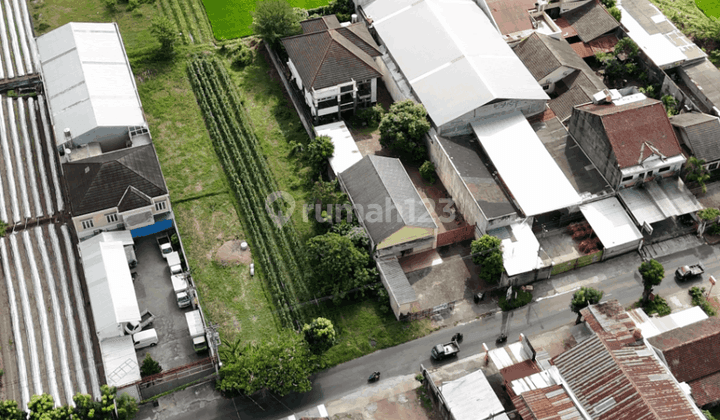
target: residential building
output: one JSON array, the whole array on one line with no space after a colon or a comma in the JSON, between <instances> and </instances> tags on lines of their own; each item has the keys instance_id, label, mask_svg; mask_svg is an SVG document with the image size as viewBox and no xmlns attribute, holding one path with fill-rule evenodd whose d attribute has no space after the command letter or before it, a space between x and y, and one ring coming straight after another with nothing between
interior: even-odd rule
<instances>
[{"instance_id":1,"label":"residential building","mask_svg":"<svg viewBox=\"0 0 720 420\"><path fill-rule=\"evenodd\" d=\"M559 36L561 30L547 13L552 9L561 7L559 2L550 4L546 1L524 0L476 0L479 6L509 45L513 45L534 32L542 33L548 35Z\"/></svg>"},{"instance_id":2,"label":"residential building","mask_svg":"<svg viewBox=\"0 0 720 420\"><path fill-rule=\"evenodd\" d=\"M689 385L693 398L698 406L703 407L717 404L720 400L720 355L717 351L720 341L720 319L711 317L704 320L679 328L664 332L649 339L649 343L678 381Z\"/></svg>"},{"instance_id":3,"label":"residential building","mask_svg":"<svg viewBox=\"0 0 720 420\"><path fill-rule=\"evenodd\" d=\"M64 179L67 188L73 223L81 239L106 231L125 229L130 230L142 228L171 217L171 210L168 192L153 145L149 144L115 151L63 164Z\"/></svg>"},{"instance_id":4,"label":"residential building","mask_svg":"<svg viewBox=\"0 0 720 420\"><path fill-rule=\"evenodd\" d=\"M604 83L575 51L566 40L555 38L535 32L513 48L515 53L547 93L553 93L557 96L549 101L549 106L562 122L571 116L573 106L592 102L593 95L605 89Z\"/></svg>"},{"instance_id":5,"label":"residential building","mask_svg":"<svg viewBox=\"0 0 720 420\"><path fill-rule=\"evenodd\" d=\"M707 59L697 62L686 64L678 68L677 72L683 84L687 87L693 98L693 103L706 113L720 116L720 70Z\"/></svg>"},{"instance_id":6,"label":"residential building","mask_svg":"<svg viewBox=\"0 0 720 420\"><path fill-rule=\"evenodd\" d=\"M715 116L701 113L691 112L693 113L684 113L670 117L670 121L674 128L678 138L683 145L687 147L691 155L705 162L703 166L709 170L716 170L720 164L720 118Z\"/></svg>"},{"instance_id":7,"label":"residential building","mask_svg":"<svg viewBox=\"0 0 720 420\"><path fill-rule=\"evenodd\" d=\"M600 2L590 1L583 5L561 14L560 18L555 21L564 33L575 33L569 36L564 36L571 45L580 42L587 44L604 36L615 34L620 25L615 18L610 15Z\"/></svg>"},{"instance_id":8,"label":"residential building","mask_svg":"<svg viewBox=\"0 0 720 420\"><path fill-rule=\"evenodd\" d=\"M387 51L382 57L383 67L383 80L394 100L412 99L423 104L438 135L448 137L472 133L471 123L516 111L528 116L542 113L549 98L505 42L487 17L474 1L429 0L418 2L411 0L383 0L373 2L359 9Z\"/></svg>"},{"instance_id":9,"label":"residential building","mask_svg":"<svg viewBox=\"0 0 720 420\"><path fill-rule=\"evenodd\" d=\"M291 79L300 90L316 122L323 116L335 116L339 118L341 112L354 111L359 107L369 106L377 101L377 79L381 77L381 69L376 61L381 54L380 50L364 24L359 22L344 26L340 24L335 15L331 15L301 22L303 34L281 39L289 58L288 64L291 74Z\"/></svg>"},{"instance_id":10,"label":"residential building","mask_svg":"<svg viewBox=\"0 0 720 420\"><path fill-rule=\"evenodd\" d=\"M437 227L425 204L420 197L405 169L399 159L368 155L340 174L339 178L341 186L347 193L357 217L368 233L371 241L371 248L375 250L375 255L380 258L405 255L434 248Z\"/></svg>"},{"instance_id":11,"label":"residential building","mask_svg":"<svg viewBox=\"0 0 720 420\"><path fill-rule=\"evenodd\" d=\"M129 143L148 144L150 140L134 77L127 58L117 23L69 23L37 38L37 44L56 142L59 151L70 150L92 143L98 143L104 152L126 147Z\"/></svg>"}]
</instances>

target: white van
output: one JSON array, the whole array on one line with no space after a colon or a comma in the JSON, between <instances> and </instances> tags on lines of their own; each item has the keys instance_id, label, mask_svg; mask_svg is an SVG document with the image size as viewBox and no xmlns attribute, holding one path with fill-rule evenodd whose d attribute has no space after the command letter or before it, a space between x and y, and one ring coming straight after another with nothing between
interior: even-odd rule
<instances>
[{"instance_id":1,"label":"white van","mask_svg":"<svg viewBox=\"0 0 720 420\"><path fill-rule=\"evenodd\" d=\"M141 331L133 335L134 347L137 350L150 346L155 346L158 342L158 337L155 328Z\"/></svg>"}]
</instances>

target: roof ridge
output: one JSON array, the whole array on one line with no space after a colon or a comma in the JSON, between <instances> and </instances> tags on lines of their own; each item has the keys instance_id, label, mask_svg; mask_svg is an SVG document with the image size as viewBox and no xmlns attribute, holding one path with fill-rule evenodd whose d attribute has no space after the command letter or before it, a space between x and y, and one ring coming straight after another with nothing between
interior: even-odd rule
<instances>
[{"instance_id":1,"label":"roof ridge","mask_svg":"<svg viewBox=\"0 0 720 420\"><path fill-rule=\"evenodd\" d=\"M126 154L118 159L112 161L106 162L108 163L112 162L116 162L129 170L149 182L153 185L163 190L165 189L164 186L157 185L154 181L148 178L148 177L134 169L124 162L124 159L130 156L130 155L134 155L140 152L140 150L136 150L146 146L151 146L148 145L139 146L134 148L132 147L128 149L137 149L135 150L131 150Z\"/></svg>"},{"instance_id":2,"label":"roof ridge","mask_svg":"<svg viewBox=\"0 0 720 420\"><path fill-rule=\"evenodd\" d=\"M318 34L327 33L330 38L330 42L328 43L324 53L323 54L319 64L316 68L315 73L312 77L311 82L309 86L312 90L314 85L321 68L322 68L322 63L324 63L333 42L333 38L330 34L330 29L323 31L319 31L311 34Z\"/></svg>"},{"instance_id":3,"label":"roof ridge","mask_svg":"<svg viewBox=\"0 0 720 420\"><path fill-rule=\"evenodd\" d=\"M378 71L378 69L371 66L369 63L374 63L373 59L358 46L353 43L353 42L337 31L337 29L328 30L328 32L333 32L330 34L332 41L337 43L340 46L360 60L367 67L373 70ZM358 50L354 51L333 36L333 34L340 37L351 46ZM367 59L362 56L363 55L367 56Z\"/></svg>"}]
</instances>

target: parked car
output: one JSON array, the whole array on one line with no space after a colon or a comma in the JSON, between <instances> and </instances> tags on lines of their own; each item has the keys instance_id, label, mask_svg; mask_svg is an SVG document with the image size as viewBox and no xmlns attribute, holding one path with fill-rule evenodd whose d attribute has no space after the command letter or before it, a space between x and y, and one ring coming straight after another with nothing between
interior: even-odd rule
<instances>
[{"instance_id":1,"label":"parked car","mask_svg":"<svg viewBox=\"0 0 720 420\"><path fill-rule=\"evenodd\" d=\"M131 322L126 323L124 329L127 334L133 334L137 333L141 331L147 327L151 326L155 318L153 314L147 309L142 312L140 322L136 324Z\"/></svg>"},{"instance_id":2,"label":"parked car","mask_svg":"<svg viewBox=\"0 0 720 420\"><path fill-rule=\"evenodd\" d=\"M156 346L158 342L158 336L156 331L153 327L153 329L144 330L134 334L133 335L134 348L137 350L148 347Z\"/></svg>"}]
</instances>

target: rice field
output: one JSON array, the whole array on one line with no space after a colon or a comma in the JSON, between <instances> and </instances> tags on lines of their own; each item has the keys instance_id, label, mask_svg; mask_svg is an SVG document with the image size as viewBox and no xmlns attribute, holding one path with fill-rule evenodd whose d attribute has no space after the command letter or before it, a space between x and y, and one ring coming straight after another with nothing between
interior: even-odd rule
<instances>
[{"instance_id":1,"label":"rice field","mask_svg":"<svg viewBox=\"0 0 720 420\"><path fill-rule=\"evenodd\" d=\"M215 38L219 40L224 40L237 38L247 36L252 34L251 24L252 22L252 13L255 9L256 0L203 0L207 15L210 21ZM290 6L306 9L311 9L327 5L329 0L289 0Z\"/></svg>"},{"instance_id":2,"label":"rice field","mask_svg":"<svg viewBox=\"0 0 720 420\"><path fill-rule=\"evenodd\" d=\"M695 0L696 5L701 9L706 16L714 18L720 18L720 3L716 0Z\"/></svg>"}]
</instances>

